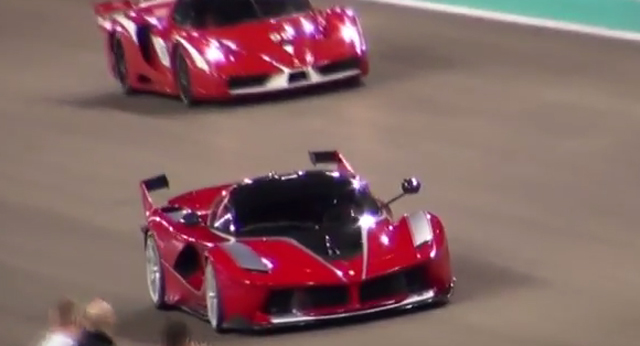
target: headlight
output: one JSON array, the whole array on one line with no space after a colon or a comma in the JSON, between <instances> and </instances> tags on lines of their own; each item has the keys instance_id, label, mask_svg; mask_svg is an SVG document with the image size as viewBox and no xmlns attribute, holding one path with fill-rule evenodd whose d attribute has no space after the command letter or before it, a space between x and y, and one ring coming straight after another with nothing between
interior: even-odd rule
<instances>
[{"instance_id":1,"label":"headlight","mask_svg":"<svg viewBox=\"0 0 640 346\"><path fill-rule=\"evenodd\" d=\"M364 49L362 39L359 32L358 28L353 23L347 22L341 26L340 31L342 37L345 42L353 44L359 54Z\"/></svg>"},{"instance_id":2,"label":"headlight","mask_svg":"<svg viewBox=\"0 0 640 346\"><path fill-rule=\"evenodd\" d=\"M261 256L248 246L239 242L236 241L232 242L224 243L220 245L233 259L237 265L241 268L249 271L267 273L273 268L273 264L267 259Z\"/></svg>"},{"instance_id":3,"label":"headlight","mask_svg":"<svg viewBox=\"0 0 640 346\"><path fill-rule=\"evenodd\" d=\"M429 242L434 239L434 233L430 218L431 216L427 213L421 212L417 212L408 216L408 219L407 219L412 237L414 244L417 247Z\"/></svg>"},{"instance_id":4,"label":"headlight","mask_svg":"<svg viewBox=\"0 0 640 346\"><path fill-rule=\"evenodd\" d=\"M360 41L360 38L358 30L352 23L345 23L345 24L341 26L341 34L344 40L348 42L356 43L356 42Z\"/></svg>"}]
</instances>

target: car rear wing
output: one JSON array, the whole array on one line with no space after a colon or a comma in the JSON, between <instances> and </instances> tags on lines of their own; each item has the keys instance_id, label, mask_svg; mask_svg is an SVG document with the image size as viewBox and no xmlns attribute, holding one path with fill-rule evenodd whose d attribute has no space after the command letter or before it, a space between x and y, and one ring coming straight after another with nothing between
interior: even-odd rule
<instances>
[{"instance_id":1,"label":"car rear wing","mask_svg":"<svg viewBox=\"0 0 640 346\"><path fill-rule=\"evenodd\" d=\"M112 1L106 1L100 2L94 5L93 9L97 19L99 26L107 30L111 31L111 24L110 19L114 16L121 13L131 9L134 6L130 0L114 0Z\"/></svg>"},{"instance_id":2,"label":"car rear wing","mask_svg":"<svg viewBox=\"0 0 640 346\"><path fill-rule=\"evenodd\" d=\"M344 173L355 174L355 172L351 166L348 162L340 152L336 150L329 150L325 151L309 151L309 155L311 163L315 166L322 164L331 164L337 166L337 170Z\"/></svg>"},{"instance_id":3,"label":"car rear wing","mask_svg":"<svg viewBox=\"0 0 640 346\"><path fill-rule=\"evenodd\" d=\"M169 182L168 178L165 174L162 174L140 181L140 189L141 191L143 208L146 216L150 216L149 215L155 206L151 197L151 193L158 190L165 189L169 189Z\"/></svg>"}]
</instances>

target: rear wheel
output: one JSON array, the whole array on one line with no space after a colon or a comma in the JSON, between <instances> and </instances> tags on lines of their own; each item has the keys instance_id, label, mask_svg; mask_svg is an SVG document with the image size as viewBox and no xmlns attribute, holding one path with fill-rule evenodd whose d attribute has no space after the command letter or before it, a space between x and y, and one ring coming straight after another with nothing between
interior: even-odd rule
<instances>
[{"instance_id":1,"label":"rear wheel","mask_svg":"<svg viewBox=\"0 0 640 346\"><path fill-rule=\"evenodd\" d=\"M156 241L152 233L148 233L145 247L146 261L146 269L147 283L150 297L155 307L159 309L163 309L168 308L165 299L165 284L161 261Z\"/></svg>"},{"instance_id":2,"label":"rear wheel","mask_svg":"<svg viewBox=\"0 0 640 346\"><path fill-rule=\"evenodd\" d=\"M116 38L113 42L112 51L112 55L114 63L114 69L115 75L120 85L122 90L125 95L131 95L134 91L129 82L128 73L128 69L127 65L125 52L124 47L120 39Z\"/></svg>"}]
</instances>

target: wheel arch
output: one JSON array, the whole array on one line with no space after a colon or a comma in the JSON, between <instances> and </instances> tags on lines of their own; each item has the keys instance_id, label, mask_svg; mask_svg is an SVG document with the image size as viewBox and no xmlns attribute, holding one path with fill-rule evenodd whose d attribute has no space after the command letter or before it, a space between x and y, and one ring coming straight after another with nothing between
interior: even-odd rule
<instances>
[{"instance_id":1,"label":"wheel arch","mask_svg":"<svg viewBox=\"0 0 640 346\"><path fill-rule=\"evenodd\" d=\"M146 249L149 233L151 231L149 226L145 224L146 225L144 225L140 227L140 231L143 237L143 244Z\"/></svg>"},{"instance_id":2,"label":"wheel arch","mask_svg":"<svg viewBox=\"0 0 640 346\"><path fill-rule=\"evenodd\" d=\"M110 50L110 52L113 52L116 41L120 39L119 38L114 29L107 34L107 38L108 46Z\"/></svg>"},{"instance_id":3,"label":"wheel arch","mask_svg":"<svg viewBox=\"0 0 640 346\"><path fill-rule=\"evenodd\" d=\"M210 69L206 60L203 53L197 48L195 48L199 45L188 41L184 38L176 37L170 46L171 48L170 54L171 60L171 67L174 71L178 55L179 53L186 61L189 69L191 73L198 71L209 73L209 71L203 71L201 67L199 67L195 60L199 60L200 64L205 64Z\"/></svg>"},{"instance_id":4,"label":"wheel arch","mask_svg":"<svg viewBox=\"0 0 640 346\"><path fill-rule=\"evenodd\" d=\"M171 44L170 49L170 59L171 67L172 71L175 71L176 63L177 65L177 59L179 54L183 54L182 51L183 50L182 45L177 41L175 41Z\"/></svg>"},{"instance_id":5,"label":"wheel arch","mask_svg":"<svg viewBox=\"0 0 640 346\"><path fill-rule=\"evenodd\" d=\"M184 279L191 275L201 270L204 273L206 262L200 260L200 253L198 250L196 245L192 243L186 243L183 247L178 253L172 265L173 270Z\"/></svg>"}]
</instances>

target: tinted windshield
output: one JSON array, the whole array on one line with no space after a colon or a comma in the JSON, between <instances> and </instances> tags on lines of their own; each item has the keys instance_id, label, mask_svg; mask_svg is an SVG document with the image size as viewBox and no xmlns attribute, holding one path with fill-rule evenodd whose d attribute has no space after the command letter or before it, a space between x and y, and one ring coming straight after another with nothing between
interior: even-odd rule
<instances>
[{"instance_id":1,"label":"tinted windshield","mask_svg":"<svg viewBox=\"0 0 640 346\"><path fill-rule=\"evenodd\" d=\"M380 210L377 202L366 187L360 186L351 179L344 177L336 177L324 172L309 172L290 178L272 178L236 187L231 193L230 200L234 210L234 227L241 232L259 226L267 227L272 226L292 226L296 225L313 226L325 225L329 223L348 223L352 221L354 216L365 214L379 214Z\"/></svg>"},{"instance_id":2,"label":"tinted windshield","mask_svg":"<svg viewBox=\"0 0 640 346\"><path fill-rule=\"evenodd\" d=\"M312 6L308 0L195 0L197 9L196 10L197 15L202 17L201 20L204 25L225 26L237 24L248 21L260 19L281 17L310 10Z\"/></svg>"}]
</instances>

